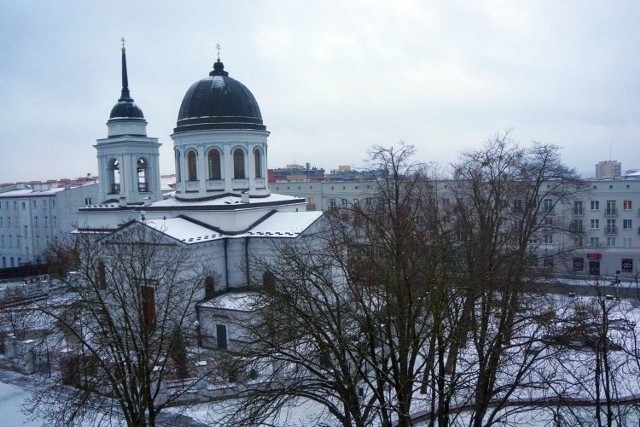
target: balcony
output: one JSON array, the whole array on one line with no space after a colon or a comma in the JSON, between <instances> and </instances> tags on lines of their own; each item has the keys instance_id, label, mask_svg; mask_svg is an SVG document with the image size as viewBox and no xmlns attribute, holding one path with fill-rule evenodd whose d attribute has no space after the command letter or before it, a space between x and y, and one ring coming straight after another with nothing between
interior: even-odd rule
<instances>
[{"instance_id":1,"label":"balcony","mask_svg":"<svg viewBox=\"0 0 640 427\"><path fill-rule=\"evenodd\" d=\"M605 234L617 234L618 232L618 227L606 227L605 230Z\"/></svg>"},{"instance_id":2,"label":"balcony","mask_svg":"<svg viewBox=\"0 0 640 427\"><path fill-rule=\"evenodd\" d=\"M584 214L584 209L582 208L574 208L573 211L573 215L578 216L583 216Z\"/></svg>"},{"instance_id":3,"label":"balcony","mask_svg":"<svg viewBox=\"0 0 640 427\"><path fill-rule=\"evenodd\" d=\"M617 216L618 214L618 209L614 207L609 207L605 209L605 216Z\"/></svg>"}]
</instances>

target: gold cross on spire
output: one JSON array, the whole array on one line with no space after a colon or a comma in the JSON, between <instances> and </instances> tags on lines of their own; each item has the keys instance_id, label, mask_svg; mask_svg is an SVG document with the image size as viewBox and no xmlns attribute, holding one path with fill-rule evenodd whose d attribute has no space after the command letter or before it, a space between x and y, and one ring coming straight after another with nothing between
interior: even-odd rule
<instances>
[{"instance_id":1,"label":"gold cross on spire","mask_svg":"<svg viewBox=\"0 0 640 427\"><path fill-rule=\"evenodd\" d=\"M216 44L217 56L217 60L220 61L220 55L221 47L219 43Z\"/></svg>"},{"instance_id":2,"label":"gold cross on spire","mask_svg":"<svg viewBox=\"0 0 640 427\"><path fill-rule=\"evenodd\" d=\"M123 36L121 39L121 45L123 52L125 49L125 39Z\"/></svg>"}]
</instances>

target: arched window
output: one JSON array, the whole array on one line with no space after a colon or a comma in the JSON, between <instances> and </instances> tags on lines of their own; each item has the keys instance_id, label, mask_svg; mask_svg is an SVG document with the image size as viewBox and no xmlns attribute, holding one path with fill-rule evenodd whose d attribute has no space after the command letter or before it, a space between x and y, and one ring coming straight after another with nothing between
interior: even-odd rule
<instances>
[{"instance_id":1,"label":"arched window","mask_svg":"<svg viewBox=\"0 0 640 427\"><path fill-rule=\"evenodd\" d=\"M176 175L176 182L181 182L181 163L180 152L179 150L175 150L175 155Z\"/></svg>"},{"instance_id":2,"label":"arched window","mask_svg":"<svg viewBox=\"0 0 640 427\"><path fill-rule=\"evenodd\" d=\"M208 153L208 180L221 180L221 165L220 152L215 149L211 149Z\"/></svg>"},{"instance_id":3,"label":"arched window","mask_svg":"<svg viewBox=\"0 0 640 427\"><path fill-rule=\"evenodd\" d=\"M109 164L108 171L109 177L108 175L109 193L112 194L118 194L120 191L120 182L119 165L119 161L116 159L112 159Z\"/></svg>"},{"instance_id":4,"label":"arched window","mask_svg":"<svg viewBox=\"0 0 640 427\"><path fill-rule=\"evenodd\" d=\"M145 158L139 158L137 161L138 186L138 192L149 192L148 171L148 167L147 162Z\"/></svg>"},{"instance_id":5,"label":"arched window","mask_svg":"<svg viewBox=\"0 0 640 427\"><path fill-rule=\"evenodd\" d=\"M263 275L263 286L266 292L271 293L275 292L275 276L270 271L266 271Z\"/></svg>"},{"instance_id":6,"label":"arched window","mask_svg":"<svg viewBox=\"0 0 640 427\"><path fill-rule=\"evenodd\" d=\"M245 179L245 168L244 153L242 149L238 148L233 151L234 169L234 179Z\"/></svg>"},{"instance_id":7,"label":"arched window","mask_svg":"<svg viewBox=\"0 0 640 427\"><path fill-rule=\"evenodd\" d=\"M262 178L262 169L263 171L262 164L262 153L260 149L255 147L254 152L254 156L255 174L255 178Z\"/></svg>"},{"instance_id":8,"label":"arched window","mask_svg":"<svg viewBox=\"0 0 640 427\"><path fill-rule=\"evenodd\" d=\"M198 180L197 175L197 155L195 151L192 150L188 152L187 157L188 175L187 180L190 181L196 181Z\"/></svg>"},{"instance_id":9,"label":"arched window","mask_svg":"<svg viewBox=\"0 0 640 427\"><path fill-rule=\"evenodd\" d=\"M214 297L215 289L215 281L213 277L208 275L205 279L204 283L205 291L205 299L208 300L213 298Z\"/></svg>"}]
</instances>

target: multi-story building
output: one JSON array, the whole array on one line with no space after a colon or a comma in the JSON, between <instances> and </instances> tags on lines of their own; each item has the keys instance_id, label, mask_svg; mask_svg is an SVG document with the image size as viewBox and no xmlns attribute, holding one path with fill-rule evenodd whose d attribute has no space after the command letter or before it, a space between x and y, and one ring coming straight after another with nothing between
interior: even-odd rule
<instances>
[{"instance_id":1,"label":"multi-story building","mask_svg":"<svg viewBox=\"0 0 640 427\"><path fill-rule=\"evenodd\" d=\"M621 177L622 173L621 163L617 161L613 160L607 161L601 161L596 164L596 179L617 178Z\"/></svg>"},{"instance_id":2,"label":"multi-story building","mask_svg":"<svg viewBox=\"0 0 640 427\"><path fill-rule=\"evenodd\" d=\"M637 176L631 175L614 179L586 180L585 190L575 195L568 204L556 205L553 200L541 200L540 203L554 206L548 221L554 221L537 243L539 256L547 266L552 266L558 272L589 276L606 276L633 279L640 276L640 180ZM325 210L349 206L354 203L364 203L375 194L375 181L341 182L297 182L272 184L272 189L278 193L307 198L307 210ZM446 195L446 182L442 181L440 193ZM572 235L560 231L568 228Z\"/></svg>"},{"instance_id":3,"label":"multi-story building","mask_svg":"<svg viewBox=\"0 0 640 427\"><path fill-rule=\"evenodd\" d=\"M16 184L0 189L0 268L16 267L29 263L39 263L44 261L43 257L52 242L69 234L77 223L79 207L92 204L97 201L98 185L94 179L69 182L57 182Z\"/></svg>"}]
</instances>

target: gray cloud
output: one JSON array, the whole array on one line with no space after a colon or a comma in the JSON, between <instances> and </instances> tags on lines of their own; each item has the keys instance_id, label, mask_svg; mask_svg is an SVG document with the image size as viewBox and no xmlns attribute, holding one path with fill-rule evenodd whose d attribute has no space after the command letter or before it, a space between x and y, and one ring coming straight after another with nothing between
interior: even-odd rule
<instances>
[{"instance_id":1,"label":"gray cloud","mask_svg":"<svg viewBox=\"0 0 640 427\"><path fill-rule=\"evenodd\" d=\"M0 48L0 100L5 108L0 118L0 182L80 176L97 170L93 143L106 135L105 121L120 92L119 38L127 37L130 90L149 122L148 135L160 138L163 174L173 172L171 134L183 94L192 83L207 74L215 58L215 43L223 44L222 59L231 76L243 82L256 96L271 134L270 167L305 161L330 169L340 164L362 165L368 148L374 144L389 145L402 140L415 144L422 160L452 162L459 151L479 146L487 137L509 129L523 143L535 140L562 145L564 161L589 174L596 162L612 155L623 162L623 168L640 167L634 159L640 127L639 67L636 51L640 41L640 4L634 1L494 2L437 1L433 2L411 1L379 2L357 1L188 2L184 5L158 2L4 2L0 11L0 31L4 42Z\"/></svg>"}]
</instances>

